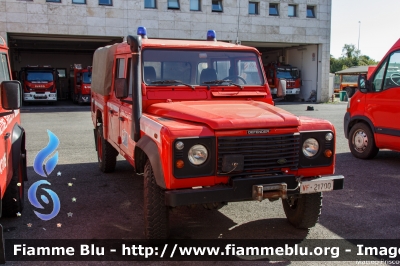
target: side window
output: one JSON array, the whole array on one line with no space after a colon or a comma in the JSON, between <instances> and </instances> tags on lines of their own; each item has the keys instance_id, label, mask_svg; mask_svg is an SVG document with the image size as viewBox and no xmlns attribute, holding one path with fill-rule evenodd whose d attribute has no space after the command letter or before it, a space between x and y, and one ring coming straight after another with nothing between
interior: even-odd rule
<instances>
[{"instance_id":1,"label":"side window","mask_svg":"<svg viewBox=\"0 0 400 266\"><path fill-rule=\"evenodd\" d=\"M379 69L376 73L373 80L372 85L372 91L373 91L377 92L382 90L382 83L385 71L386 70L387 60L385 60L382 64Z\"/></svg>"},{"instance_id":2,"label":"side window","mask_svg":"<svg viewBox=\"0 0 400 266\"><path fill-rule=\"evenodd\" d=\"M2 53L1 55L0 53L0 83L4 81L6 81L10 80L10 77L8 65L7 55Z\"/></svg>"},{"instance_id":3,"label":"side window","mask_svg":"<svg viewBox=\"0 0 400 266\"><path fill-rule=\"evenodd\" d=\"M128 92L129 97L132 97L132 87L134 86L130 86L130 80L131 76L130 71L132 58L128 58L127 67L126 77L128 86L129 88L129 94Z\"/></svg>"},{"instance_id":4,"label":"side window","mask_svg":"<svg viewBox=\"0 0 400 266\"><path fill-rule=\"evenodd\" d=\"M392 53L389 60L385 77L384 82L383 90L384 90L395 87L400 87L400 51L395 51L397 52Z\"/></svg>"},{"instance_id":5,"label":"side window","mask_svg":"<svg viewBox=\"0 0 400 266\"><path fill-rule=\"evenodd\" d=\"M117 58L115 78L124 78L125 76L124 77L125 63L125 59L123 58L119 58L118 60Z\"/></svg>"}]
</instances>

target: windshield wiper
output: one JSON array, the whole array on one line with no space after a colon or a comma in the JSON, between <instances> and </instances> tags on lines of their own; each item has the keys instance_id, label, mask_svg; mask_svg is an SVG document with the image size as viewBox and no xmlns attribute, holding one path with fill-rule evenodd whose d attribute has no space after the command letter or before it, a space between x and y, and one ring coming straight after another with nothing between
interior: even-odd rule
<instances>
[{"instance_id":1,"label":"windshield wiper","mask_svg":"<svg viewBox=\"0 0 400 266\"><path fill-rule=\"evenodd\" d=\"M235 83L230 80L216 80L212 81L206 81L201 84L213 84L220 85L224 83L228 83L229 85L233 85L238 87L242 90L243 90L243 86Z\"/></svg>"},{"instance_id":2,"label":"windshield wiper","mask_svg":"<svg viewBox=\"0 0 400 266\"><path fill-rule=\"evenodd\" d=\"M193 89L194 90L195 90L195 86L188 84L185 83L181 81L177 80L159 80L157 81L153 81L149 84L179 84L187 86Z\"/></svg>"}]
</instances>

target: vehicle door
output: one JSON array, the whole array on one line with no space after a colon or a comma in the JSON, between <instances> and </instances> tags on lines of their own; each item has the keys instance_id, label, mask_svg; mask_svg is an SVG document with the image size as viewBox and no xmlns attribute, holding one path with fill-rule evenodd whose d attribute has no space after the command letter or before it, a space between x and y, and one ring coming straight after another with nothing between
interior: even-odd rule
<instances>
[{"instance_id":1,"label":"vehicle door","mask_svg":"<svg viewBox=\"0 0 400 266\"><path fill-rule=\"evenodd\" d=\"M120 128L119 113L121 101L115 97L115 80L118 78L123 78L125 74L125 65L126 61L123 55L118 55L114 63L114 71L113 75L114 77L112 85L112 94L109 101L107 102L108 112L108 122L109 127L108 129L109 139L114 142L118 147L121 143L120 132Z\"/></svg>"},{"instance_id":2,"label":"vehicle door","mask_svg":"<svg viewBox=\"0 0 400 266\"><path fill-rule=\"evenodd\" d=\"M131 58L128 58L128 54L125 60L125 66L124 77L129 87L129 97L121 101L120 112L119 116L120 126L121 146L120 144L121 154L128 160L133 160L134 156L133 154L135 143L131 137L132 115L131 117L132 111L132 86L129 86L130 82L130 76Z\"/></svg>"},{"instance_id":3,"label":"vehicle door","mask_svg":"<svg viewBox=\"0 0 400 266\"><path fill-rule=\"evenodd\" d=\"M11 177L12 171L12 167L7 166L12 165L11 156L6 155L11 151L11 135L13 120L15 117L15 111L11 114L5 115L3 114L11 112L3 109L0 101L0 137L1 141L0 146L0 179L1 199L3 196L8 183L7 179ZM0 84L4 81L10 80L10 74L7 55L4 53L0 52Z\"/></svg>"},{"instance_id":4,"label":"vehicle door","mask_svg":"<svg viewBox=\"0 0 400 266\"><path fill-rule=\"evenodd\" d=\"M372 84L372 91L366 94L365 114L372 119L375 129L374 128L377 145L381 148L387 148L400 150L400 49L390 54L384 61L379 68L371 78Z\"/></svg>"}]
</instances>

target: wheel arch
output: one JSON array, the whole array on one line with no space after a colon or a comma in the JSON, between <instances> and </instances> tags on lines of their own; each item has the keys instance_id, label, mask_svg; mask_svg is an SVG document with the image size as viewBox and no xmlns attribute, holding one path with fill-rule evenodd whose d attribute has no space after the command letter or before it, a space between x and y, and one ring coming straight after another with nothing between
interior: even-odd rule
<instances>
[{"instance_id":1,"label":"wheel arch","mask_svg":"<svg viewBox=\"0 0 400 266\"><path fill-rule=\"evenodd\" d=\"M25 132L24 128L23 128L17 123L16 123L13 128L12 132L11 141L12 162L13 172L17 171L20 161L20 157L22 156L24 166L23 169L23 181L27 181L26 161Z\"/></svg>"},{"instance_id":2,"label":"wheel arch","mask_svg":"<svg viewBox=\"0 0 400 266\"><path fill-rule=\"evenodd\" d=\"M350 121L346 130L347 130L346 134L349 138L350 137L349 134L351 130L354 125L360 122L365 124L370 127L372 133L375 134L375 128L372 122L368 117L362 116L353 116Z\"/></svg>"},{"instance_id":3,"label":"wheel arch","mask_svg":"<svg viewBox=\"0 0 400 266\"><path fill-rule=\"evenodd\" d=\"M134 152L135 166L136 173L143 173L145 164L148 158L150 162L153 170L157 185L165 189L166 187L162 165L161 158L157 145L151 138L147 136L143 136L136 144Z\"/></svg>"}]
</instances>

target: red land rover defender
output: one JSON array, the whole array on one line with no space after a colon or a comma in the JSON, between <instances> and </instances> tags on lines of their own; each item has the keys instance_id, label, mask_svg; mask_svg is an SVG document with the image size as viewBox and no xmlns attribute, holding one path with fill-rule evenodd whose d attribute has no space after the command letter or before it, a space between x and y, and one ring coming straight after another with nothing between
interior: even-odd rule
<instances>
[{"instance_id":1,"label":"red land rover defender","mask_svg":"<svg viewBox=\"0 0 400 266\"><path fill-rule=\"evenodd\" d=\"M1 201L0 208L3 216L16 217L22 211L24 203L24 183L27 179L26 162L25 137L25 132L21 125L20 117L21 89L20 81L11 81L11 74L8 53L8 48L5 43L4 39L0 37L0 88L1 97L0 116L0 133L1 137L0 152L0 189Z\"/></svg>"},{"instance_id":2,"label":"red land rover defender","mask_svg":"<svg viewBox=\"0 0 400 266\"><path fill-rule=\"evenodd\" d=\"M388 149L400 151L400 38L388 52L371 74L368 71L368 77L365 73L359 76L358 85L359 90L352 96L348 102L347 111L344 118L344 130L345 136L348 140L350 150L355 157L363 159L368 159L372 158L378 153L379 149Z\"/></svg>"},{"instance_id":3,"label":"red land rover defender","mask_svg":"<svg viewBox=\"0 0 400 266\"><path fill-rule=\"evenodd\" d=\"M93 65L91 113L94 125L94 134L100 170L104 172L112 172L116 164L116 156L120 154L135 167L136 172L144 177L144 217L146 238L166 238L168 234L168 212L170 207L199 204L207 208L217 208L228 202L282 198L283 207L289 221L298 228L311 228L318 221L322 204L322 192L342 189L344 177L340 175L333 176L335 163L335 129L329 121L297 116L274 106L262 65L260 54L255 48L215 41L215 31L209 31L207 41L147 39L144 28L140 27L137 36L127 36L127 42L99 48L94 53Z\"/></svg>"}]
</instances>

